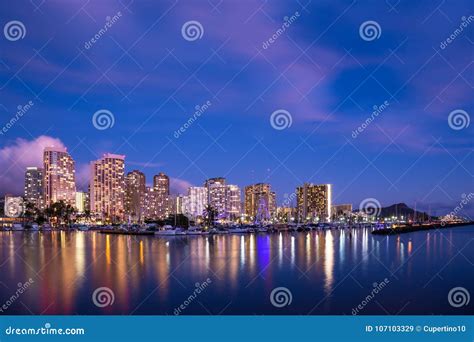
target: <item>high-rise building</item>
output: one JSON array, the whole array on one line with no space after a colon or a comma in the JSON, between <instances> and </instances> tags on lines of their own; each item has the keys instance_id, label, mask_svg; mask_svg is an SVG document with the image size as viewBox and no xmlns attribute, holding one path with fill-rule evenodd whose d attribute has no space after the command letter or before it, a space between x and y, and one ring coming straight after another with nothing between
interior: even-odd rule
<instances>
[{"instance_id":1,"label":"high-rise building","mask_svg":"<svg viewBox=\"0 0 474 342\"><path fill-rule=\"evenodd\" d=\"M44 148L43 161L44 165L43 178L43 188L44 202L46 206L59 201L63 201L75 207L75 195L76 191L75 178L75 165L74 161L65 148L49 147Z\"/></svg>"},{"instance_id":2,"label":"high-rise building","mask_svg":"<svg viewBox=\"0 0 474 342\"><path fill-rule=\"evenodd\" d=\"M331 210L333 211L331 213L334 218L336 218L341 216L350 215L352 212L352 204L341 204L337 205L333 205Z\"/></svg>"},{"instance_id":3,"label":"high-rise building","mask_svg":"<svg viewBox=\"0 0 474 342\"><path fill-rule=\"evenodd\" d=\"M83 213L87 210L89 210L88 206L88 193L84 192L76 192L75 199L75 203L76 209L78 213Z\"/></svg>"},{"instance_id":4,"label":"high-rise building","mask_svg":"<svg viewBox=\"0 0 474 342\"><path fill-rule=\"evenodd\" d=\"M119 221L123 220L125 211L125 198L124 155L106 154L102 158L91 163L90 198L91 212L98 218L103 220Z\"/></svg>"},{"instance_id":5,"label":"high-rise building","mask_svg":"<svg viewBox=\"0 0 474 342\"><path fill-rule=\"evenodd\" d=\"M236 185L227 185L226 190L226 217L230 220L235 220L239 218L241 214L241 192L240 188Z\"/></svg>"},{"instance_id":6,"label":"high-rise building","mask_svg":"<svg viewBox=\"0 0 474 342\"><path fill-rule=\"evenodd\" d=\"M171 198L170 199L171 204L170 206L170 210L172 215L186 214L185 210L186 210L185 206L187 198L187 196L181 195L176 195L175 197Z\"/></svg>"},{"instance_id":7,"label":"high-rise building","mask_svg":"<svg viewBox=\"0 0 474 342\"><path fill-rule=\"evenodd\" d=\"M146 186L146 181L144 173L138 170L133 170L126 175L125 182L125 212L128 216L130 220L137 221L142 221L145 216L145 208Z\"/></svg>"},{"instance_id":8,"label":"high-rise building","mask_svg":"<svg viewBox=\"0 0 474 342\"><path fill-rule=\"evenodd\" d=\"M308 222L321 221L326 222L331 220L332 198L332 193L331 184L316 185L311 183L305 183L303 186L297 187L296 191L297 197L297 216L299 222Z\"/></svg>"},{"instance_id":9,"label":"high-rise building","mask_svg":"<svg viewBox=\"0 0 474 342\"><path fill-rule=\"evenodd\" d=\"M217 219L223 219L227 218L227 208L226 204L227 200L227 194L226 179L221 177L216 178L212 178L205 181L204 186L207 190L208 197L207 204L213 207L217 212Z\"/></svg>"},{"instance_id":10,"label":"high-rise building","mask_svg":"<svg viewBox=\"0 0 474 342\"><path fill-rule=\"evenodd\" d=\"M245 187L245 214L249 221L256 221L261 222L269 219L275 214L276 210L276 197L275 192L272 192L270 184L262 183L251 185Z\"/></svg>"},{"instance_id":11,"label":"high-rise building","mask_svg":"<svg viewBox=\"0 0 474 342\"><path fill-rule=\"evenodd\" d=\"M153 179L153 187L155 192L156 200L156 206L157 214L158 218L163 219L167 218L170 213L170 181L168 176L164 173L160 173L155 175Z\"/></svg>"},{"instance_id":12,"label":"high-rise building","mask_svg":"<svg viewBox=\"0 0 474 342\"><path fill-rule=\"evenodd\" d=\"M146 187L145 190L144 208L144 212L143 214L145 219L154 220L158 220L157 199L157 193L153 187Z\"/></svg>"},{"instance_id":13,"label":"high-rise building","mask_svg":"<svg viewBox=\"0 0 474 342\"><path fill-rule=\"evenodd\" d=\"M205 208L207 204L208 198L207 187L188 187L188 194L184 200L184 210L185 214L192 217L192 218L196 218L203 215Z\"/></svg>"},{"instance_id":14,"label":"high-rise building","mask_svg":"<svg viewBox=\"0 0 474 342\"><path fill-rule=\"evenodd\" d=\"M36 167L27 167L25 174L24 197L26 202L34 205L40 209L43 205L43 169Z\"/></svg>"}]
</instances>

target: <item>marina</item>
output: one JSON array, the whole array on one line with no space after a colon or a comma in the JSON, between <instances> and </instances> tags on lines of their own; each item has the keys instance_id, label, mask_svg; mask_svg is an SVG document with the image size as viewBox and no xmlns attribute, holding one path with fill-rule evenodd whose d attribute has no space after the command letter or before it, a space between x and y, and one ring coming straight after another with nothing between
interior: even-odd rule
<instances>
[{"instance_id":1,"label":"marina","mask_svg":"<svg viewBox=\"0 0 474 342\"><path fill-rule=\"evenodd\" d=\"M472 273L466 271L462 260L474 260L473 239L474 225L440 230L422 231L394 236L373 235L370 228L352 229L333 229L302 231L284 231L272 233L232 233L200 235L140 235L102 234L96 230L52 231L46 232L0 231L0 251L2 283L12 291L1 291L0 302L5 302L19 282L24 282L31 278L35 281L22 296L20 302L13 303L4 314L82 314L147 315L152 314L173 315L175 309L189 297L199 283L211 278L211 283L181 315L238 314L353 315L352 311L374 288L374 283L388 282L385 288L358 315L387 314L378 302L392 314L413 315L434 312L441 314L468 314L471 307L453 308L446 300L446 294L452 287L471 284ZM276 310L269 300L271 291L278 287L287 287L292 293L292 304ZM114 294L114 304L99 308L90 300L95 289L108 287Z\"/></svg>"}]
</instances>

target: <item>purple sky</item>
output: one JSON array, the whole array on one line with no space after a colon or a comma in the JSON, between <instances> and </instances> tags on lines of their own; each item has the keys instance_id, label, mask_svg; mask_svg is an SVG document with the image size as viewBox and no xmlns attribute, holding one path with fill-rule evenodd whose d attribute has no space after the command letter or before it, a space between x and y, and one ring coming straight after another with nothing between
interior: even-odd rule
<instances>
[{"instance_id":1,"label":"purple sky","mask_svg":"<svg viewBox=\"0 0 474 342\"><path fill-rule=\"evenodd\" d=\"M455 110L455 117L470 120L473 110L474 20L470 1L457 1L455 6L436 1L365 2L334 1L321 5L314 1L285 2L109 1L91 2L83 1L18 1L13 5L2 2L0 14L2 27L15 19L25 26L24 38L13 41L0 35L0 126L4 127L15 114L17 106L33 101L34 106L10 128L0 134L0 193L22 191L24 167L40 164L42 147L52 143L66 145L77 164L78 184L82 189L87 181L87 163L107 152L126 154L127 170L142 169L151 183L153 173L164 172L173 178L173 192L183 192L189 184L201 185L205 178L223 176L231 183L242 186L257 182L271 182L280 202L302 182L333 183L334 202L359 204L365 198L376 198L384 205L401 202L439 214L451 211L462 199L463 194L474 192L473 124L457 130L450 127L448 116ZM114 115L114 126L104 130L95 129L92 120L94 113L103 108ZM281 130L272 128L270 117L276 110L286 110L291 117L291 126ZM198 21L202 28L202 37L191 42L182 36L182 26L189 21ZM361 36L359 29L366 21L375 21L380 28L377 39ZM175 132L192 117L196 106L212 103L177 139ZM118 11L120 16L90 48L84 47ZM353 132L371 116L373 121L356 136ZM286 17L292 21L281 35L276 32L284 24ZM372 115L373 107L387 104L378 116ZM464 214L474 215L474 206L470 202ZM263 48L273 35L277 39Z\"/></svg>"}]
</instances>

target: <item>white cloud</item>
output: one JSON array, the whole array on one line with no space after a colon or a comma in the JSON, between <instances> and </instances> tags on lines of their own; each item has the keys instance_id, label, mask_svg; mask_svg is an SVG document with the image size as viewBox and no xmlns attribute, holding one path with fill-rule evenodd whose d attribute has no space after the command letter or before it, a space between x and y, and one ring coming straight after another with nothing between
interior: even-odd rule
<instances>
[{"instance_id":1,"label":"white cloud","mask_svg":"<svg viewBox=\"0 0 474 342\"><path fill-rule=\"evenodd\" d=\"M180 179L176 178L170 178L170 192L174 194L187 194L188 192L188 188L194 185L191 184L191 183L185 180Z\"/></svg>"},{"instance_id":2,"label":"white cloud","mask_svg":"<svg viewBox=\"0 0 474 342\"><path fill-rule=\"evenodd\" d=\"M24 175L26 167L33 166L42 167L43 153L44 148L48 146L65 147L63 143L59 139L47 136L41 136L33 140L28 140L20 138L16 139L13 143L0 149L0 194L11 193L17 195L22 195L24 187Z\"/></svg>"}]
</instances>

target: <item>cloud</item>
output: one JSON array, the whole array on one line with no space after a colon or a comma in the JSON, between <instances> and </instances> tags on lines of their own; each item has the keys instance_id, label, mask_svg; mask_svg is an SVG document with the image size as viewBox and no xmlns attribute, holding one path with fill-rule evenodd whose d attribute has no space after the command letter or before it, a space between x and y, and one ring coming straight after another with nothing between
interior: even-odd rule
<instances>
[{"instance_id":1,"label":"cloud","mask_svg":"<svg viewBox=\"0 0 474 342\"><path fill-rule=\"evenodd\" d=\"M180 179L176 178L170 178L170 192L174 194L187 194L188 190L189 187L193 186L191 183L185 180Z\"/></svg>"},{"instance_id":2,"label":"cloud","mask_svg":"<svg viewBox=\"0 0 474 342\"><path fill-rule=\"evenodd\" d=\"M77 165L77 162L76 164L76 183L77 191L83 191L87 192L89 183L90 182L91 168L90 164L83 164Z\"/></svg>"},{"instance_id":3,"label":"cloud","mask_svg":"<svg viewBox=\"0 0 474 342\"><path fill-rule=\"evenodd\" d=\"M11 193L17 195L23 194L24 184L24 175L26 167L35 166L40 168L43 164L43 149L48 146L65 147L61 140L48 136L41 136L33 140L28 140L20 138L16 139L13 144L4 147L0 149L0 194Z\"/></svg>"}]
</instances>

